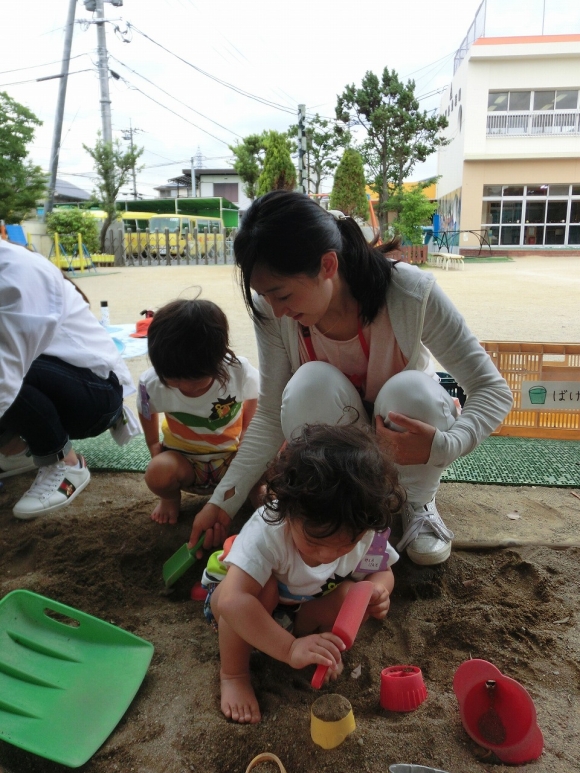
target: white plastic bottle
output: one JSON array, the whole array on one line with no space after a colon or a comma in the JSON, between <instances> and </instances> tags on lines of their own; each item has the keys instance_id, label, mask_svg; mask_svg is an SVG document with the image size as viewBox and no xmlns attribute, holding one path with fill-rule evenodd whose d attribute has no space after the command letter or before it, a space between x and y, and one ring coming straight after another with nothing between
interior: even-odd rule
<instances>
[{"instance_id":1,"label":"white plastic bottle","mask_svg":"<svg viewBox=\"0 0 580 773\"><path fill-rule=\"evenodd\" d=\"M109 314L108 301L101 301L100 305L101 309L101 318L100 322L104 327L108 327L110 324L110 318Z\"/></svg>"}]
</instances>

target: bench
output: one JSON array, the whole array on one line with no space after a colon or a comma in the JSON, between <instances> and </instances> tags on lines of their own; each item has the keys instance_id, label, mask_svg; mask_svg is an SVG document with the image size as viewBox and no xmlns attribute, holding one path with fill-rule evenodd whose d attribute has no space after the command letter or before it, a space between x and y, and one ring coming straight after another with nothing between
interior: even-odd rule
<instances>
[{"instance_id":1,"label":"bench","mask_svg":"<svg viewBox=\"0 0 580 773\"><path fill-rule=\"evenodd\" d=\"M434 266L443 268L445 270L449 270L449 267L459 268L464 269L464 260L462 255L450 253L436 252L438 253L431 253L430 258L434 259Z\"/></svg>"}]
</instances>

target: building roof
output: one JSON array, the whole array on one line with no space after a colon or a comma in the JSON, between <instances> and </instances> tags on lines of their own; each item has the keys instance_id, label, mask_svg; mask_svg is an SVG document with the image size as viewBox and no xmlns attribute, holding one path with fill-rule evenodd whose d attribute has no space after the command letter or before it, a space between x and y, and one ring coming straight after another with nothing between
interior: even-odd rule
<instances>
[{"instance_id":1,"label":"building roof","mask_svg":"<svg viewBox=\"0 0 580 773\"><path fill-rule=\"evenodd\" d=\"M91 198L91 194L70 182L57 178L55 186L55 197L61 200L64 199L68 201L87 201Z\"/></svg>"},{"instance_id":2,"label":"building roof","mask_svg":"<svg viewBox=\"0 0 580 773\"><path fill-rule=\"evenodd\" d=\"M201 168L199 169L195 169L195 176L198 180L201 176L210 175L239 176L235 170L231 168ZM169 183L173 183L181 185L191 185L191 168L182 169L182 174L173 178L170 178ZM170 186L162 186L166 188Z\"/></svg>"},{"instance_id":3,"label":"building roof","mask_svg":"<svg viewBox=\"0 0 580 773\"><path fill-rule=\"evenodd\" d=\"M521 44L552 43L580 42L580 34L564 34L562 35L519 36L497 37L481 37L474 41L474 45L492 45Z\"/></svg>"}]
</instances>

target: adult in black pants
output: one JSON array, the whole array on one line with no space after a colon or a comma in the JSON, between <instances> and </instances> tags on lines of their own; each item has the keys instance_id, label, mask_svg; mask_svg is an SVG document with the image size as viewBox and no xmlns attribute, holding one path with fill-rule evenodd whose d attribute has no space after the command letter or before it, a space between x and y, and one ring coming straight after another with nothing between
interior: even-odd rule
<instances>
[{"instance_id":1,"label":"adult in black pants","mask_svg":"<svg viewBox=\"0 0 580 773\"><path fill-rule=\"evenodd\" d=\"M134 391L131 377L110 336L94 317L83 294L47 258L2 240L0 250L0 478L38 467L35 482L15 506L13 512L17 518L30 519L58 509L72 501L90 482L90 473L83 458L74 451L70 440L97 436L107 429L126 428L126 410L123 405L123 396Z\"/></svg>"}]
</instances>

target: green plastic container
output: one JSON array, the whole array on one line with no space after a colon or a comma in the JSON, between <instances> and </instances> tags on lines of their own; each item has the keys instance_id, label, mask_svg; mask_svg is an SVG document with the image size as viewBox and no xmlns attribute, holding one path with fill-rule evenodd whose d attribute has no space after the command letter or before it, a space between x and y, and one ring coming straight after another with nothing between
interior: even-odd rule
<instances>
[{"instance_id":1,"label":"green plastic container","mask_svg":"<svg viewBox=\"0 0 580 773\"><path fill-rule=\"evenodd\" d=\"M73 608L26 590L15 590L0 600L0 739L45 758L72 767L79 767L89 760L111 733L131 703L145 676L154 651L152 644L120 628Z\"/></svg>"}]
</instances>

